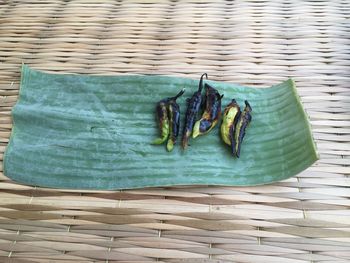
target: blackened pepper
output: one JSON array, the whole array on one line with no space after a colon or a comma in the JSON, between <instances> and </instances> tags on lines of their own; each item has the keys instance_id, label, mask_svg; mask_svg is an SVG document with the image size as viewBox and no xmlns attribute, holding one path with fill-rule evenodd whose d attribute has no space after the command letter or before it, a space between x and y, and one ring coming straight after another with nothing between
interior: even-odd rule
<instances>
[{"instance_id":1,"label":"blackened pepper","mask_svg":"<svg viewBox=\"0 0 350 263\"><path fill-rule=\"evenodd\" d=\"M176 138L178 134L179 126L180 110L179 106L176 102L177 98L183 95L186 89L182 89L176 96L168 98L163 99L158 102L156 106L156 116L158 123L159 127L160 137L154 140L151 144L161 144L167 140L169 136L170 137L168 141L169 148L167 144L167 149L172 149L171 142L169 145L169 140L171 140L173 145L176 143Z\"/></svg>"},{"instance_id":2,"label":"blackened pepper","mask_svg":"<svg viewBox=\"0 0 350 263\"><path fill-rule=\"evenodd\" d=\"M223 96L219 94L217 90L206 83L205 85L206 89L205 102L205 110L202 115L202 118L195 123L193 130L192 137L195 138L200 135L206 134L207 133L214 128L218 121L221 115L221 100Z\"/></svg>"},{"instance_id":3,"label":"blackened pepper","mask_svg":"<svg viewBox=\"0 0 350 263\"><path fill-rule=\"evenodd\" d=\"M156 106L156 118L158 123L160 135L160 137L156 139L151 143L154 144L161 144L166 141L169 135L169 122L167 108L167 99L162 99L164 100L159 101Z\"/></svg>"},{"instance_id":4,"label":"blackened pepper","mask_svg":"<svg viewBox=\"0 0 350 263\"><path fill-rule=\"evenodd\" d=\"M199 111L202 103L202 94L201 94L203 87L203 79L204 75L207 79L208 77L206 73L204 73L200 78L198 90L193 94L191 98L187 100L187 108L185 118L185 123L183 131L182 144L183 149L184 149L188 146L188 142L190 137L191 136L194 124L198 116Z\"/></svg>"},{"instance_id":5,"label":"blackened pepper","mask_svg":"<svg viewBox=\"0 0 350 263\"><path fill-rule=\"evenodd\" d=\"M226 144L231 146L231 138L234 138L235 127L239 119L241 112L239 105L237 104L235 99L231 99L233 100L225 107L223 114L222 122L220 132L221 130L221 137L222 139ZM234 151L233 153L235 155L236 155Z\"/></svg>"},{"instance_id":6,"label":"blackened pepper","mask_svg":"<svg viewBox=\"0 0 350 263\"><path fill-rule=\"evenodd\" d=\"M241 147L245 134L246 129L251 121L252 119L251 115L252 109L250 105L246 99L245 102L245 106L244 110L241 114L235 128L234 135L233 137L232 135L231 142L232 151L239 159Z\"/></svg>"},{"instance_id":7,"label":"blackened pepper","mask_svg":"<svg viewBox=\"0 0 350 263\"><path fill-rule=\"evenodd\" d=\"M167 110L168 108L169 126L169 136L167 144L167 149L168 151L172 151L177 139L179 133L180 123L180 108L176 101L176 99L182 95L185 91L185 89L181 91L174 97L169 100Z\"/></svg>"}]
</instances>

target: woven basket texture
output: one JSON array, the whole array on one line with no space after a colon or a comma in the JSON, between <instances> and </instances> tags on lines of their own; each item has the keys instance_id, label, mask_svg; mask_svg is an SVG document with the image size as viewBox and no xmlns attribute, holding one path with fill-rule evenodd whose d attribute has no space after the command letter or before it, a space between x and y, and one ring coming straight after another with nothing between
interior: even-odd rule
<instances>
[{"instance_id":1,"label":"woven basket texture","mask_svg":"<svg viewBox=\"0 0 350 263\"><path fill-rule=\"evenodd\" d=\"M78 191L59 189L48 189L17 184L4 176L0 166L0 262L152 262L212 263L225 262L346 263L350 261L350 96L350 2L345 0L325 1L199 1L135 0L127 1L65 0L27 1L23 0L9 1L0 2L0 161L8 142L12 126L11 109L17 100L22 61L36 69L59 73L76 73L108 75L143 74L156 74L196 78L206 71L212 80L232 82L255 87L267 87L291 77L296 81L298 92L309 116L321 160L307 170L290 179L269 185L253 187L234 187L188 186L116 191Z\"/></svg>"}]
</instances>

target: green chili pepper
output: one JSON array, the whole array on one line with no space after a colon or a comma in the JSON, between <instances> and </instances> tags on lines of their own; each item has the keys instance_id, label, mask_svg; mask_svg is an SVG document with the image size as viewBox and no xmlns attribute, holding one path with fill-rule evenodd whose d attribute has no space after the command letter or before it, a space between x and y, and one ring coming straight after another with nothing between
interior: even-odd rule
<instances>
[{"instance_id":1,"label":"green chili pepper","mask_svg":"<svg viewBox=\"0 0 350 263\"><path fill-rule=\"evenodd\" d=\"M248 102L248 101L245 100L245 108L243 112L241 114L237 123L235 127L234 136L231 137L231 145L233 154L235 154L239 159L241 147L245 134L245 131L252 119L251 115L252 109Z\"/></svg>"},{"instance_id":2,"label":"green chili pepper","mask_svg":"<svg viewBox=\"0 0 350 263\"><path fill-rule=\"evenodd\" d=\"M193 130L192 137L195 138L200 135L203 135L207 133L214 128L218 121L221 115L221 100L223 96L219 94L217 90L206 83L205 85L206 89L205 104L205 110L202 115L202 118L195 123Z\"/></svg>"},{"instance_id":3,"label":"green chili pepper","mask_svg":"<svg viewBox=\"0 0 350 263\"><path fill-rule=\"evenodd\" d=\"M162 144L167 140L170 135L174 144L177 136L174 136L174 130L178 135L179 114L179 107L177 103L176 104L176 99L182 95L186 91L183 88L176 96L168 98L163 99L158 102L156 106L156 116L158 123L159 127L160 137L154 140L151 144Z\"/></svg>"},{"instance_id":4,"label":"green chili pepper","mask_svg":"<svg viewBox=\"0 0 350 263\"><path fill-rule=\"evenodd\" d=\"M198 113L200 109L200 107L202 103L202 94L201 94L203 86L202 84L204 75L207 79L208 77L206 73L205 73L201 76L200 80L198 90L194 93L190 99L187 99L187 109L185 117L185 124L183 130L182 144L182 148L184 149L188 146L188 142L191 135L192 134L193 126L198 116Z\"/></svg>"},{"instance_id":5,"label":"green chili pepper","mask_svg":"<svg viewBox=\"0 0 350 263\"><path fill-rule=\"evenodd\" d=\"M167 110L167 99L166 99L158 102L156 108L156 116L159 127L160 134L160 138L155 139L152 143L153 144L161 144L166 141L169 135L169 122Z\"/></svg>"},{"instance_id":6,"label":"green chili pepper","mask_svg":"<svg viewBox=\"0 0 350 263\"><path fill-rule=\"evenodd\" d=\"M182 89L176 96L171 99L170 100L168 104L168 115L170 124L169 127L169 136L167 144L167 149L168 151L172 151L177 139L179 133L180 123L180 108L178 104L176 103L176 99L182 95L185 91L185 89Z\"/></svg>"},{"instance_id":7,"label":"green chili pepper","mask_svg":"<svg viewBox=\"0 0 350 263\"><path fill-rule=\"evenodd\" d=\"M226 144L231 146L231 138L234 138L235 127L239 119L241 113L239 105L237 104L235 99L232 99L231 103L228 104L225 108L223 114L223 118L221 126L221 137Z\"/></svg>"}]
</instances>

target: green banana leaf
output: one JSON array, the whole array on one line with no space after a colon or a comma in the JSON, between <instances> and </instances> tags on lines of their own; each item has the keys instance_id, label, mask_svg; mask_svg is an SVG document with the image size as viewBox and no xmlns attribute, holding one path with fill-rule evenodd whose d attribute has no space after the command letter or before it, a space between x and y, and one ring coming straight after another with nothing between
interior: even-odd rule
<instances>
[{"instance_id":1,"label":"green banana leaf","mask_svg":"<svg viewBox=\"0 0 350 263\"><path fill-rule=\"evenodd\" d=\"M247 130L239 159L234 158L230 152L230 147L224 144L220 138L219 125L207 135L191 140L190 145L184 153L178 144L172 152L167 152L164 145L153 145L149 144L158 136L158 128L155 118L155 103L163 98L175 95L181 89L186 87L186 94L177 100L181 108L182 126L186 107L186 98L191 96L198 86L198 80L174 77L154 76L100 76L49 74L35 70L23 65L19 99L12 111L13 128L10 140L4 158L4 169L6 176L16 181L30 185L60 188L89 189L120 189L159 186L204 184L204 185L226 185L249 186L270 183L289 178L305 169L315 162L318 158L307 117L296 91L293 81L289 80L273 87L261 89L245 87L228 83L207 81L225 95L223 102L224 108L234 97L243 109L245 98L249 101L252 107L252 121Z\"/></svg>"}]
</instances>

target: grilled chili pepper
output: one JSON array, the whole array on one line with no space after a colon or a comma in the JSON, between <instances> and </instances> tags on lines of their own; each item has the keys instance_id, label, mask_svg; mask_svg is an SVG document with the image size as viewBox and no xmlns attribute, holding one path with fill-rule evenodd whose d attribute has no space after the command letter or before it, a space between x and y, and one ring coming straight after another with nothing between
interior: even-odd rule
<instances>
[{"instance_id":1,"label":"grilled chili pepper","mask_svg":"<svg viewBox=\"0 0 350 263\"><path fill-rule=\"evenodd\" d=\"M202 113L202 118L195 123L193 130L192 137L195 138L200 135L206 134L207 133L212 129L214 128L218 121L221 115L221 100L223 96L219 94L217 90L206 83L205 85L206 89L205 104L205 110L203 114Z\"/></svg>"},{"instance_id":2,"label":"grilled chili pepper","mask_svg":"<svg viewBox=\"0 0 350 263\"><path fill-rule=\"evenodd\" d=\"M223 140L227 145L231 145L231 138L234 138L235 127L239 119L241 112L239 105L237 104L235 99L231 99L233 100L225 107L223 115L223 120L221 126L221 136Z\"/></svg>"},{"instance_id":3,"label":"grilled chili pepper","mask_svg":"<svg viewBox=\"0 0 350 263\"><path fill-rule=\"evenodd\" d=\"M170 124L169 129L169 136L167 144L167 150L171 152L175 144L179 133L180 123L180 108L176 101L176 99L182 95L185 91L185 89L183 89L174 97L169 100L168 107L167 106L168 111L168 115Z\"/></svg>"},{"instance_id":4,"label":"grilled chili pepper","mask_svg":"<svg viewBox=\"0 0 350 263\"><path fill-rule=\"evenodd\" d=\"M185 118L185 123L183 131L182 144L183 149L184 149L188 146L188 142L191 135L192 134L193 126L198 116L199 111L202 103L202 95L201 93L203 88L202 81L203 83L203 79L204 75L207 79L208 77L206 73L204 73L201 77L199 82L199 86L197 91L193 93L192 97L189 99L187 99L187 108Z\"/></svg>"},{"instance_id":5,"label":"grilled chili pepper","mask_svg":"<svg viewBox=\"0 0 350 263\"><path fill-rule=\"evenodd\" d=\"M245 108L243 112L241 114L237 123L235 127L234 136L231 137L231 146L233 154L235 154L239 159L241 147L245 134L245 131L252 119L251 115L252 109L250 105L246 99L245 102Z\"/></svg>"},{"instance_id":6,"label":"grilled chili pepper","mask_svg":"<svg viewBox=\"0 0 350 263\"><path fill-rule=\"evenodd\" d=\"M156 116L159 127L160 135L160 137L156 139L151 143L153 144L161 144L166 141L169 135L169 123L167 109L167 101L165 98L157 103L156 110Z\"/></svg>"},{"instance_id":7,"label":"grilled chili pepper","mask_svg":"<svg viewBox=\"0 0 350 263\"><path fill-rule=\"evenodd\" d=\"M174 105L175 104L179 109L179 107L176 102L176 99L181 96L184 92L183 88L176 96L168 98L163 99L158 102L156 106L156 114L157 120L159 125L160 137L156 139L151 143L154 144L161 144L167 140L169 136L170 132L170 126L171 126L169 118L169 106L170 104Z\"/></svg>"}]
</instances>

